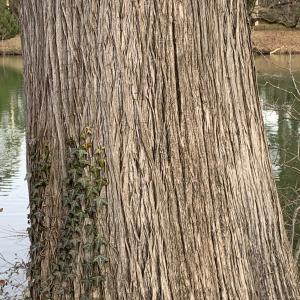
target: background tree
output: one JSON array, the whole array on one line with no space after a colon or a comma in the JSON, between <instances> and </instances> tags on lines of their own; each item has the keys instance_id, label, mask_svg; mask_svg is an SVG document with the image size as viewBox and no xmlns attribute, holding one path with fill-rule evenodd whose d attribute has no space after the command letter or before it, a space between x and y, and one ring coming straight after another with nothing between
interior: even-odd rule
<instances>
[{"instance_id":1,"label":"background tree","mask_svg":"<svg viewBox=\"0 0 300 300\"><path fill-rule=\"evenodd\" d=\"M284 229L276 190L272 177L256 86L244 0L218 1L129 1L59 0L55 1L21 0L27 110L29 188L30 192L31 247L30 286L32 299L288 299L297 299L299 294L291 253Z\"/></svg>"},{"instance_id":2,"label":"background tree","mask_svg":"<svg viewBox=\"0 0 300 300\"><path fill-rule=\"evenodd\" d=\"M248 10L251 16L252 22L253 24L258 21L262 21L266 23L273 24L278 24L288 28L296 28L299 22L300 18L300 1L283 1L273 0L257 1L247 0Z\"/></svg>"},{"instance_id":3,"label":"background tree","mask_svg":"<svg viewBox=\"0 0 300 300\"><path fill-rule=\"evenodd\" d=\"M18 22L14 15L11 12L7 6L5 0L0 0L0 39L7 39L12 37L19 33L20 30Z\"/></svg>"},{"instance_id":4,"label":"background tree","mask_svg":"<svg viewBox=\"0 0 300 300\"><path fill-rule=\"evenodd\" d=\"M9 3L9 7L12 13L16 15L14 16L18 16L18 12L19 2L21 1L17 0L10 0Z\"/></svg>"}]
</instances>

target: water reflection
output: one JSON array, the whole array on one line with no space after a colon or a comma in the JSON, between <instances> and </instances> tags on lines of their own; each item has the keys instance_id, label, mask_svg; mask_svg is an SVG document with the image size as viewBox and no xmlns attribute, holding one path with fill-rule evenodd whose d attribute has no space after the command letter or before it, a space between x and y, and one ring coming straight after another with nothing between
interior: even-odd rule
<instances>
[{"instance_id":1,"label":"water reflection","mask_svg":"<svg viewBox=\"0 0 300 300\"><path fill-rule=\"evenodd\" d=\"M285 220L288 225L288 229L291 229L292 220L295 209L300 205L299 195L300 191L300 146L299 142L300 124L300 56L273 56L269 57L260 57L256 58L256 65L258 77L258 84L260 96L263 101L265 127L267 132L273 165L274 172L284 212ZM296 223L296 229L300 234L300 226ZM299 234L295 239L299 239Z\"/></svg>"},{"instance_id":2,"label":"water reflection","mask_svg":"<svg viewBox=\"0 0 300 300\"><path fill-rule=\"evenodd\" d=\"M21 89L21 76L16 72L7 70L4 72L0 73L0 84L6 87L5 92L3 88L0 91L0 170L0 196L5 195L11 188L14 176L19 172L20 154L21 145L24 138L24 106Z\"/></svg>"},{"instance_id":3,"label":"water reflection","mask_svg":"<svg viewBox=\"0 0 300 300\"><path fill-rule=\"evenodd\" d=\"M28 196L26 183L24 179L26 172L26 153L25 130L25 123L24 116L25 106L22 89L22 59L17 57L9 58L0 58L0 208L4 210L0 214L0 279L6 279L2 273L5 270L10 267L10 263L14 263L16 258L26 260L28 247L28 241L26 236ZM24 280L24 274L14 276L14 283L17 285ZM10 285L6 289L10 294L4 297L11 297L22 290L12 291Z\"/></svg>"}]
</instances>

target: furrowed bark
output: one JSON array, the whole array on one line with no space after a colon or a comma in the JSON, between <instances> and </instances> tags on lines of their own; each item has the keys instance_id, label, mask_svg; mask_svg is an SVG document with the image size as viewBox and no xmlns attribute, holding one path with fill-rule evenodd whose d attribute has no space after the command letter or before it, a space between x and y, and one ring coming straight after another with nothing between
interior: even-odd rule
<instances>
[{"instance_id":1,"label":"furrowed bark","mask_svg":"<svg viewBox=\"0 0 300 300\"><path fill-rule=\"evenodd\" d=\"M124 1L60 0L53 1L23 0L21 5L27 110L29 187L31 196L31 257L30 284L32 299L211 299L298 299L299 295L294 264L282 221L281 211L272 174L257 91L244 4L241 0ZM105 201L96 207L91 204L96 194ZM100 154L102 163L99 173L92 173ZM94 246L101 236L100 246Z\"/></svg>"}]
</instances>

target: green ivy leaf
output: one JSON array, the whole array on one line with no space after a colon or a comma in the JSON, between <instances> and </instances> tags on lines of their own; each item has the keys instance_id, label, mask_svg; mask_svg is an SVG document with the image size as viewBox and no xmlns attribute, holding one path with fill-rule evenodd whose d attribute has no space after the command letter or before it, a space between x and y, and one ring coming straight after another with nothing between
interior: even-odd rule
<instances>
[{"instance_id":1,"label":"green ivy leaf","mask_svg":"<svg viewBox=\"0 0 300 300\"><path fill-rule=\"evenodd\" d=\"M88 153L85 149L81 148L80 147L77 151L78 157L80 158L88 154Z\"/></svg>"},{"instance_id":2,"label":"green ivy leaf","mask_svg":"<svg viewBox=\"0 0 300 300\"><path fill-rule=\"evenodd\" d=\"M107 206L108 204L108 200L106 198L100 197L98 197L93 200L95 201L97 206L99 207L103 206Z\"/></svg>"},{"instance_id":3,"label":"green ivy leaf","mask_svg":"<svg viewBox=\"0 0 300 300\"><path fill-rule=\"evenodd\" d=\"M100 256L95 257L93 261L93 262L98 263L99 266L101 266L109 261L109 260L106 256L102 255L98 255Z\"/></svg>"},{"instance_id":4,"label":"green ivy leaf","mask_svg":"<svg viewBox=\"0 0 300 300\"><path fill-rule=\"evenodd\" d=\"M105 277L102 275L97 276L91 277L91 280L95 282L97 283L95 284L101 284L104 280L105 282Z\"/></svg>"}]
</instances>

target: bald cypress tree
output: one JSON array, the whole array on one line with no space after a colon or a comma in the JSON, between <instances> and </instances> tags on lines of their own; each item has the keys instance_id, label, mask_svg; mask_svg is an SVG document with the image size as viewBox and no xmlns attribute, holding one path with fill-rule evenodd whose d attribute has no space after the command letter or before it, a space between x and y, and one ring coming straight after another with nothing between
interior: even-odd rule
<instances>
[{"instance_id":1,"label":"bald cypress tree","mask_svg":"<svg viewBox=\"0 0 300 300\"><path fill-rule=\"evenodd\" d=\"M244 0L125 1L65 0L48 1L21 0L21 13L27 104L28 159L31 220L30 287L32 299L274 299L297 299L299 295L291 252L284 229L278 198L272 176L255 79Z\"/></svg>"}]
</instances>

